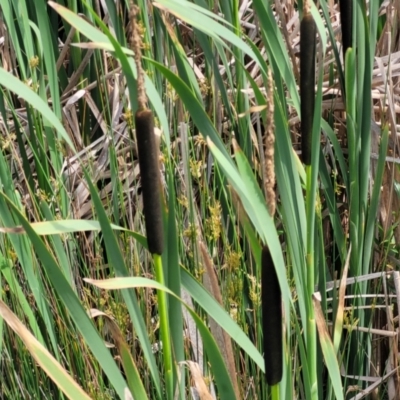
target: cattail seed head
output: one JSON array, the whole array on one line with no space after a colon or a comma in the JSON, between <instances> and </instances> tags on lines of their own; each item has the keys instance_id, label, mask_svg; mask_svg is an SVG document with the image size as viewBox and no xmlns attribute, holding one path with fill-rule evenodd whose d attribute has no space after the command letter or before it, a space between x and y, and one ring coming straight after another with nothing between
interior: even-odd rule
<instances>
[{"instance_id":1,"label":"cattail seed head","mask_svg":"<svg viewBox=\"0 0 400 400\"><path fill-rule=\"evenodd\" d=\"M163 250L163 227L161 203L161 193L160 188L161 182L158 152L154 130L154 122L153 113L148 109L143 111L138 111L135 115L136 134L137 142L143 199L145 223L149 251L153 254L157 254L161 255Z\"/></svg>"},{"instance_id":2,"label":"cattail seed head","mask_svg":"<svg viewBox=\"0 0 400 400\"><path fill-rule=\"evenodd\" d=\"M262 268L261 275L261 279L263 326L263 339L264 351L265 371L267 384L271 386L280 382L282 378L283 364L283 350L282 327L282 307L281 292L279 283L274 264L268 247L264 246L262 250L262 257L261 264Z\"/></svg>"},{"instance_id":3,"label":"cattail seed head","mask_svg":"<svg viewBox=\"0 0 400 400\"><path fill-rule=\"evenodd\" d=\"M340 0L340 7L341 25L342 35L343 57L343 63L344 61L346 52L348 48L352 47L352 35L353 19L352 21L353 15L353 0Z\"/></svg>"}]
</instances>

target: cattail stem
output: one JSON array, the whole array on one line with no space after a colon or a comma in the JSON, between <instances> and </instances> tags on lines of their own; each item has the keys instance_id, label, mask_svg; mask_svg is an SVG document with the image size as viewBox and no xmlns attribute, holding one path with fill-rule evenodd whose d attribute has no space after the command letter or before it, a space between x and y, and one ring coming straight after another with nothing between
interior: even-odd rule
<instances>
[{"instance_id":1,"label":"cattail stem","mask_svg":"<svg viewBox=\"0 0 400 400\"><path fill-rule=\"evenodd\" d=\"M272 400L279 400L280 398L279 385L277 384L271 386L271 396Z\"/></svg>"},{"instance_id":2,"label":"cattail stem","mask_svg":"<svg viewBox=\"0 0 400 400\"><path fill-rule=\"evenodd\" d=\"M264 350L265 372L267 384L271 386L277 385L282 380L283 366L283 349L282 326L282 303L280 286L273 261L268 247L264 246L262 250L261 270L263 325L263 340Z\"/></svg>"},{"instance_id":3,"label":"cattail stem","mask_svg":"<svg viewBox=\"0 0 400 400\"><path fill-rule=\"evenodd\" d=\"M168 314L168 303L167 294L163 291L159 290L157 293L157 299L160 318L160 331L164 360L164 366L166 378L166 383L167 399L173 399L174 387L173 383L174 381L174 377L172 347ZM165 283L161 256L157 254L153 254L153 259L155 268L156 281L164 285Z\"/></svg>"},{"instance_id":4,"label":"cattail stem","mask_svg":"<svg viewBox=\"0 0 400 400\"><path fill-rule=\"evenodd\" d=\"M312 133L315 98L315 69L316 27L315 22L310 12L306 10L302 19L300 29L300 89L301 111L301 136L302 158L305 165L311 165Z\"/></svg>"}]
</instances>

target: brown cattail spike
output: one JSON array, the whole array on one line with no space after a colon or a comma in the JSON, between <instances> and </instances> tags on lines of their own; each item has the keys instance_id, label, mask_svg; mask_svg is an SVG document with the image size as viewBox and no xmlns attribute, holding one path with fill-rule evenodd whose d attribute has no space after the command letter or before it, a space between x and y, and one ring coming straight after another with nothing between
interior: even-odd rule
<instances>
[{"instance_id":1,"label":"brown cattail spike","mask_svg":"<svg viewBox=\"0 0 400 400\"><path fill-rule=\"evenodd\" d=\"M268 247L264 246L262 250L262 258L261 262L262 268L261 274L262 292L263 331L264 358L265 364L265 371L267 384L271 386L280 382L282 378L283 364L282 314L282 306L280 286L272 258Z\"/></svg>"},{"instance_id":2,"label":"brown cattail spike","mask_svg":"<svg viewBox=\"0 0 400 400\"><path fill-rule=\"evenodd\" d=\"M158 151L154 130L154 122L153 113L148 109L143 111L138 111L135 115L136 134L141 175L141 180L146 231L149 251L153 254L157 254L161 255L163 250L163 229L160 188L161 182L160 175Z\"/></svg>"},{"instance_id":3,"label":"brown cattail spike","mask_svg":"<svg viewBox=\"0 0 400 400\"><path fill-rule=\"evenodd\" d=\"M353 0L340 0L341 27L342 33L343 58L344 63L346 52L348 48L352 47L352 32L353 20L352 22L353 14Z\"/></svg>"},{"instance_id":4,"label":"brown cattail spike","mask_svg":"<svg viewBox=\"0 0 400 400\"><path fill-rule=\"evenodd\" d=\"M301 111L301 136L302 158L305 165L311 165L312 133L315 98L315 70L316 36L316 27L315 22L307 7L300 25L300 89Z\"/></svg>"}]
</instances>

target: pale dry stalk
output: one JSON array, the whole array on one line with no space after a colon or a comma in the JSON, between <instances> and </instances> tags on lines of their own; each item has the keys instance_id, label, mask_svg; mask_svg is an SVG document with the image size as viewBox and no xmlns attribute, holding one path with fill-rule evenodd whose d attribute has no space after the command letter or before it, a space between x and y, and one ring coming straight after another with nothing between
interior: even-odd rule
<instances>
[{"instance_id":1,"label":"pale dry stalk","mask_svg":"<svg viewBox=\"0 0 400 400\"><path fill-rule=\"evenodd\" d=\"M145 89L144 77L144 73L141 62L142 56L141 52L141 48L142 44L140 31L137 22L137 16L139 13L139 8L131 1L130 6L129 18L131 26L131 34L129 40L130 46L134 53L134 58L136 66L137 72L137 80L138 102L138 111L146 110L147 97Z\"/></svg>"},{"instance_id":2,"label":"pale dry stalk","mask_svg":"<svg viewBox=\"0 0 400 400\"><path fill-rule=\"evenodd\" d=\"M271 71L268 71L268 81L267 94L268 102L267 111L267 119L265 125L264 147L265 151L264 155L265 161L265 168L264 181L266 200L269 213L273 218L276 208L275 181L274 158L275 129L274 122L274 109L273 86L273 81Z\"/></svg>"}]
</instances>

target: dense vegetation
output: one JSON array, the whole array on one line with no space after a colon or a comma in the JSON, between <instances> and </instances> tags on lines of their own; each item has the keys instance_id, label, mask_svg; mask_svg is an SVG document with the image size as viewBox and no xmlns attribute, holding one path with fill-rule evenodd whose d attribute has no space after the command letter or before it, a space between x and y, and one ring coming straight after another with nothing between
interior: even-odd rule
<instances>
[{"instance_id":1,"label":"dense vegetation","mask_svg":"<svg viewBox=\"0 0 400 400\"><path fill-rule=\"evenodd\" d=\"M399 251L399 132L400 9L397 0L344 1L270 0L197 0L119 1L65 0L56 2L0 0L0 328L0 398L9 399L270 399L400 399L398 334L400 298Z\"/></svg>"}]
</instances>

